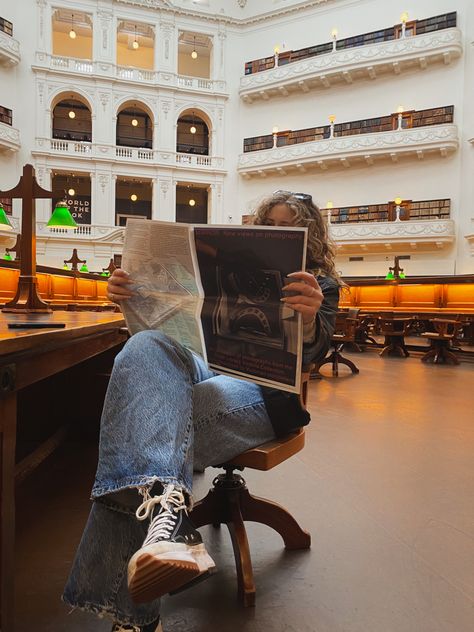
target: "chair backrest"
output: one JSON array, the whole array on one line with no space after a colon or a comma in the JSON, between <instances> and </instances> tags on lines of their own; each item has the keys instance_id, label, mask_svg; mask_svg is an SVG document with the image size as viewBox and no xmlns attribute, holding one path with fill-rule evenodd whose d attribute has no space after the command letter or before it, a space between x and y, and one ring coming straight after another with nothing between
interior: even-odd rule
<instances>
[{"instance_id":1,"label":"chair backrest","mask_svg":"<svg viewBox=\"0 0 474 632\"><path fill-rule=\"evenodd\" d=\"M462 321L456 320L440 319L436 319L436 318L431 320L436 332L441 336L450 338L455 337L463 325Z\"/></svg>"},{"instance_id":2,"label":"chair backrest","mask_svg":"<svg viewBox=\"0 0 474 632\"><path fill-rule=\"evenodd\" d=\"M359 317L360 308L355 308L353 307L348 309L347 314L349 318L356 319Z\"/></svg>"}]
</instances>

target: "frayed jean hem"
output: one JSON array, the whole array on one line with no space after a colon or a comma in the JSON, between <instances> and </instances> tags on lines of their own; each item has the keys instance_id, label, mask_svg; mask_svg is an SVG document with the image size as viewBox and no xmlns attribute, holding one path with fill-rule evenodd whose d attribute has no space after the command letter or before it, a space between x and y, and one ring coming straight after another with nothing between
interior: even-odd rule
<instances>
[{"instance_id":1,"label":"frayed jean hem","mask_svg":"<svg viewBox=\"0 0 474 632\"><path fill-rule=\"evenodd\" d=\"M132 620L128 616L124 615L119 611L111 606L100 605L90 602L72 602L63 594L61 598L64 603L72 608L71 614L74 610L78 609L88 613L93 614L101 618L107 618L114 622L124 625L140 626L146 626L155 622L159 617L159 612L157 611L154 616L143 618L143 617Z\"/></svg>"},{"instance_id":2,"label":"frayed jean hem","mask_svg":"<svg viewBox=\"0 0 474 632\"><path fill-rule=\"evenodd\" d=\"M186 495L188 508L191 509L193 505L193 501L192 486L183 482L176 477L168 476L140 476L134 477L126 478L105 486L94 485L91 494L91 500L104 502L112 508L125 513L135 513L130 507L116 503L107 498L109 495L129 489L139 489L145 487L150 487L157 482L164 484L173 484L181 488Z\"/></svg>"}]
</instances>

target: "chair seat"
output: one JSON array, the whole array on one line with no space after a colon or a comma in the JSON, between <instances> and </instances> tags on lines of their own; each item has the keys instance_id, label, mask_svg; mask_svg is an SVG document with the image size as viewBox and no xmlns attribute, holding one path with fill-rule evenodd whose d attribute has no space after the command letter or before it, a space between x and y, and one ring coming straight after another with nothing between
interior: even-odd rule
<instances>
[{"instance_id":1,"label":"chair seat","mask_svg":"<svg viewBox=\"0 0 474 632\"><path fill-rule=\"evenodd\" d=\"M454 334L443 334L432 332L425 332L421 334L421 337L433 340L451 340L454 338Z\"/></svg>"},{"instance_id":2,"label":"chair seat","mask_svg":"<svg viewBox=\"0 0 474 632\"><path fill-rule=\"evenodd\" d=\"M263 471L269 470L281 463L303 449L305 442L305 434L303 429L280 439L276 439L246 451L225 463L224 466L246 467Z\"/></svg>"}]
</instances>

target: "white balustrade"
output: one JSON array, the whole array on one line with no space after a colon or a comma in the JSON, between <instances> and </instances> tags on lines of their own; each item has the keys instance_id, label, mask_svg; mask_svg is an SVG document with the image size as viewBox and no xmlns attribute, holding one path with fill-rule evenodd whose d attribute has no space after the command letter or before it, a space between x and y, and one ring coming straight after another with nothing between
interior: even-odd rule
<instances>
[{"instance_id":1,"label":"white balustrade","mask_svg":"<svg viewBox=\"0 0 474 632\"><path fill-rule=\"evenodd\" d=\"M226 82L221 80L214 80L206 78L184 76L173 73L129 66L123 66L64 56L52 55L41 52L36 52L36 62L33 68L41 70L45 68L76 74L101 77L111 80L114 76L119 79L138 84L142 83L153 84L157 86L178 87L195 91L226 93Z\"/></svg>"},{"instance_id":2,"label":"white balustrade","mask_svg":"<svg viewBox=\"0 0 474 632\"><path fill-rule=\"evenodd\" d=\"M224 170L224 158L204 155L198 155L175 152L159 152L149 148L143 148L120 146L113 146L88 142L53 139L36 138L36 144L35 155L57 155L98 158L111 161L122 160L141 164L171 166L175 162L176 166L186 167L196 169L207 169L211 168Z\"/></svg>"}]
</instances>

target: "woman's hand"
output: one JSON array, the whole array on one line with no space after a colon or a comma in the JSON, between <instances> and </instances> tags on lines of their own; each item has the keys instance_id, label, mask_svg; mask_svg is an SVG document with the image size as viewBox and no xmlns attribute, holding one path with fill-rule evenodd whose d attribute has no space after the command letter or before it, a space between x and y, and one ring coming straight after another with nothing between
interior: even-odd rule
<instances>
[{"instance_id":1,"label":"woman's hand","mask_svg":"<svg viewBox=\"0 0 474 632\"><path fill-rule=\"evenodd\" d=\"M117 302L128 299L134 295L133 291L129 288L133 282L130 278L129 274L120 268L116 268L113 272L108 281L107 292L108 299L113 302Z\"/></svg>"},{"instance_id":2,"label":"woman's hand","mask_svg":"<svg viewBox=\"0 0 474 632\"><path fill-rule=\"evenodd\" d=\"M324 297L320 287L314 275L304 271L290 273L288 276L296 280L283 287L283 291L291 291L297 294L285 297L281 299L284 303L296 311L301 312L304 325L313 323L322 303Z\"/></svg>"}]
</instances>

